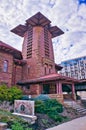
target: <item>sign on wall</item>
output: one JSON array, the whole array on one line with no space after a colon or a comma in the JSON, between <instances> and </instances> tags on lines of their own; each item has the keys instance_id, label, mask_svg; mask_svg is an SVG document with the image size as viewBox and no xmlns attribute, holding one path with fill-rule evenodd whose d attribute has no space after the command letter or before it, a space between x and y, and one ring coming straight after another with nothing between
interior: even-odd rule
<instances>
[{"instance_id":1,"label":"sign on wall","mask_svg":"<svg viewBox=\"0 0 86 130\"><path fill-rule=\"evenodd\" d=\"M30 101L22 100L15 100L14 107L14 112L17 113L28 115L34 115L34 101Z\"/></svg>"}]
</instances>

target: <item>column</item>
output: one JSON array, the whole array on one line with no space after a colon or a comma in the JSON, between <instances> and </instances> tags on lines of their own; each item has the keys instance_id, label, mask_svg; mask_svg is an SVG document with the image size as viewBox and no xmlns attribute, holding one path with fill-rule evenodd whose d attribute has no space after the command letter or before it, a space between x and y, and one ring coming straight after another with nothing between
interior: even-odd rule
<instances>
[{"instance_id":1,"label":"column","mask_svg":"<svg viewBox=\"0 0 86 130\"><path fill-rule=\"evenodd\" d=\"M57 82L56 85L56 90L57 94L62 94L62 83L61 82Z\"/></svg>"},{"instance_id":2,"label":"column","mask_svg":"<svg viewBox=\"0 0 86 130\"><path fill-rule=\"evenodd\" d=\"M56 98L59 102L63 103L63 99L62 88L62 84L59 80L56 84L56 89L57 91Z\"/></svg>"},{"instance_id":3,"label":"column","mask_svg":"<svg viewBox=\"0 0 86 130\"><path fill-rule=\"evenodd\" d=\"M72 83L72 97L75 101L76 99L75 88L74 83Z\"/></svg>"}]
</instances>

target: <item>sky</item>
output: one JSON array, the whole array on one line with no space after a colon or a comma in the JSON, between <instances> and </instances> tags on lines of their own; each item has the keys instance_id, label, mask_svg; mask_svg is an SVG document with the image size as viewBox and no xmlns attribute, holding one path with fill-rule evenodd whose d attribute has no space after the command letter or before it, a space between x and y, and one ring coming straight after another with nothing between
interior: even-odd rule
<instances>
[{"instance_id":1,"label":"sky","mask_svg":"<svg viewBox=\"0 0 86 130\"><path fill-rule=\"evenodd\" d=\"M48 18L51 22L52 26L57 26L62 30L64 31L64 34L60 36L53 39L54 54L55 58L55 62L58 64L62 61L79 57L84 56L86 56L86 0L0 0L0 41L2 41L14 47L19 50L22 50L22 46L23 38L9 31L20 24L24 25L26 20L35 14L40 11L40 12Z\"/></svg>"}]
</instances>

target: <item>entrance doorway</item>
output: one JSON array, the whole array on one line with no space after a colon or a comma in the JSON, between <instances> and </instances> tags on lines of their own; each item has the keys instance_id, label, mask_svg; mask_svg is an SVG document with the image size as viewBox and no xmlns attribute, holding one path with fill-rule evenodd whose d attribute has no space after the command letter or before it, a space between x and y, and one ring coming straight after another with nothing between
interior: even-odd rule
<instances>
[{"instance_id":1,"label":"entrance doorway","mask_svg":"<svg viewBox=\"0 0 86 130\"><path fill-rule=\"evenodd\" d=\"M64 100L72 100L72 85L70 84L62 84L62 88Z\"/></svg>"},{"instance_id":2,"label":"entrance doorway","mask_svg":"<svg viewBox=\"0 0 86 130\"><path fill-rule=\"evenodd\" d=\"M43 87L43 94L49 94L50 92L50 84L44 84Z\"/></svg>"}]
</instances>

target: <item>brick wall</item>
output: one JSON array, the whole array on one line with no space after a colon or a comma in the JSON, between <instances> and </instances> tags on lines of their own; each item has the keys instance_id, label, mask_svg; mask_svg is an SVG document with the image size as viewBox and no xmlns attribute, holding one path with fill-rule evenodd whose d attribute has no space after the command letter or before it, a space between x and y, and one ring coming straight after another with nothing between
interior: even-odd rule
<instances>
[{"instance_id":1,"label":"brick wall","mask_svg":"<svg viewBox=\"0 0 86 130\"><path fill-rule=\"evenodd\" d=\"M22 66L17 65L13 64L12 79L12 85L16 85L16 83L22 79Z\"/></svg>"},{"instance_id":2,"label":"brick wall","mask_svg":"<svg viewBox=\"0 0 86 130\"><path fill-rule=\"evenodd\" d=\"M5 83L9 85L7 86L11 86L12 82L12 75L13 61L13 56L8 53L8 54L4 52L0 52L0 83ZM6 72L4 72L4 68L3 70L4 66L4 62L5 60L8 61L8 71Z\"/></svg>"},{"instance_id":3,"label":"brick wall","mask_svg":"<svg viewBox=\"0 0 86 130\"><path fill-rule=\"evenodd\" d=\"M17 81L21 80L22 78L22 66L15 65L13 61L13 56L11 54L4 52L0 52L0 84L3 84L4 83L8 85L9 86L15 85ZM7 72L4 72L4 61L7 61L8 63L8 67Z\"/></svg>"}]
</instances>

